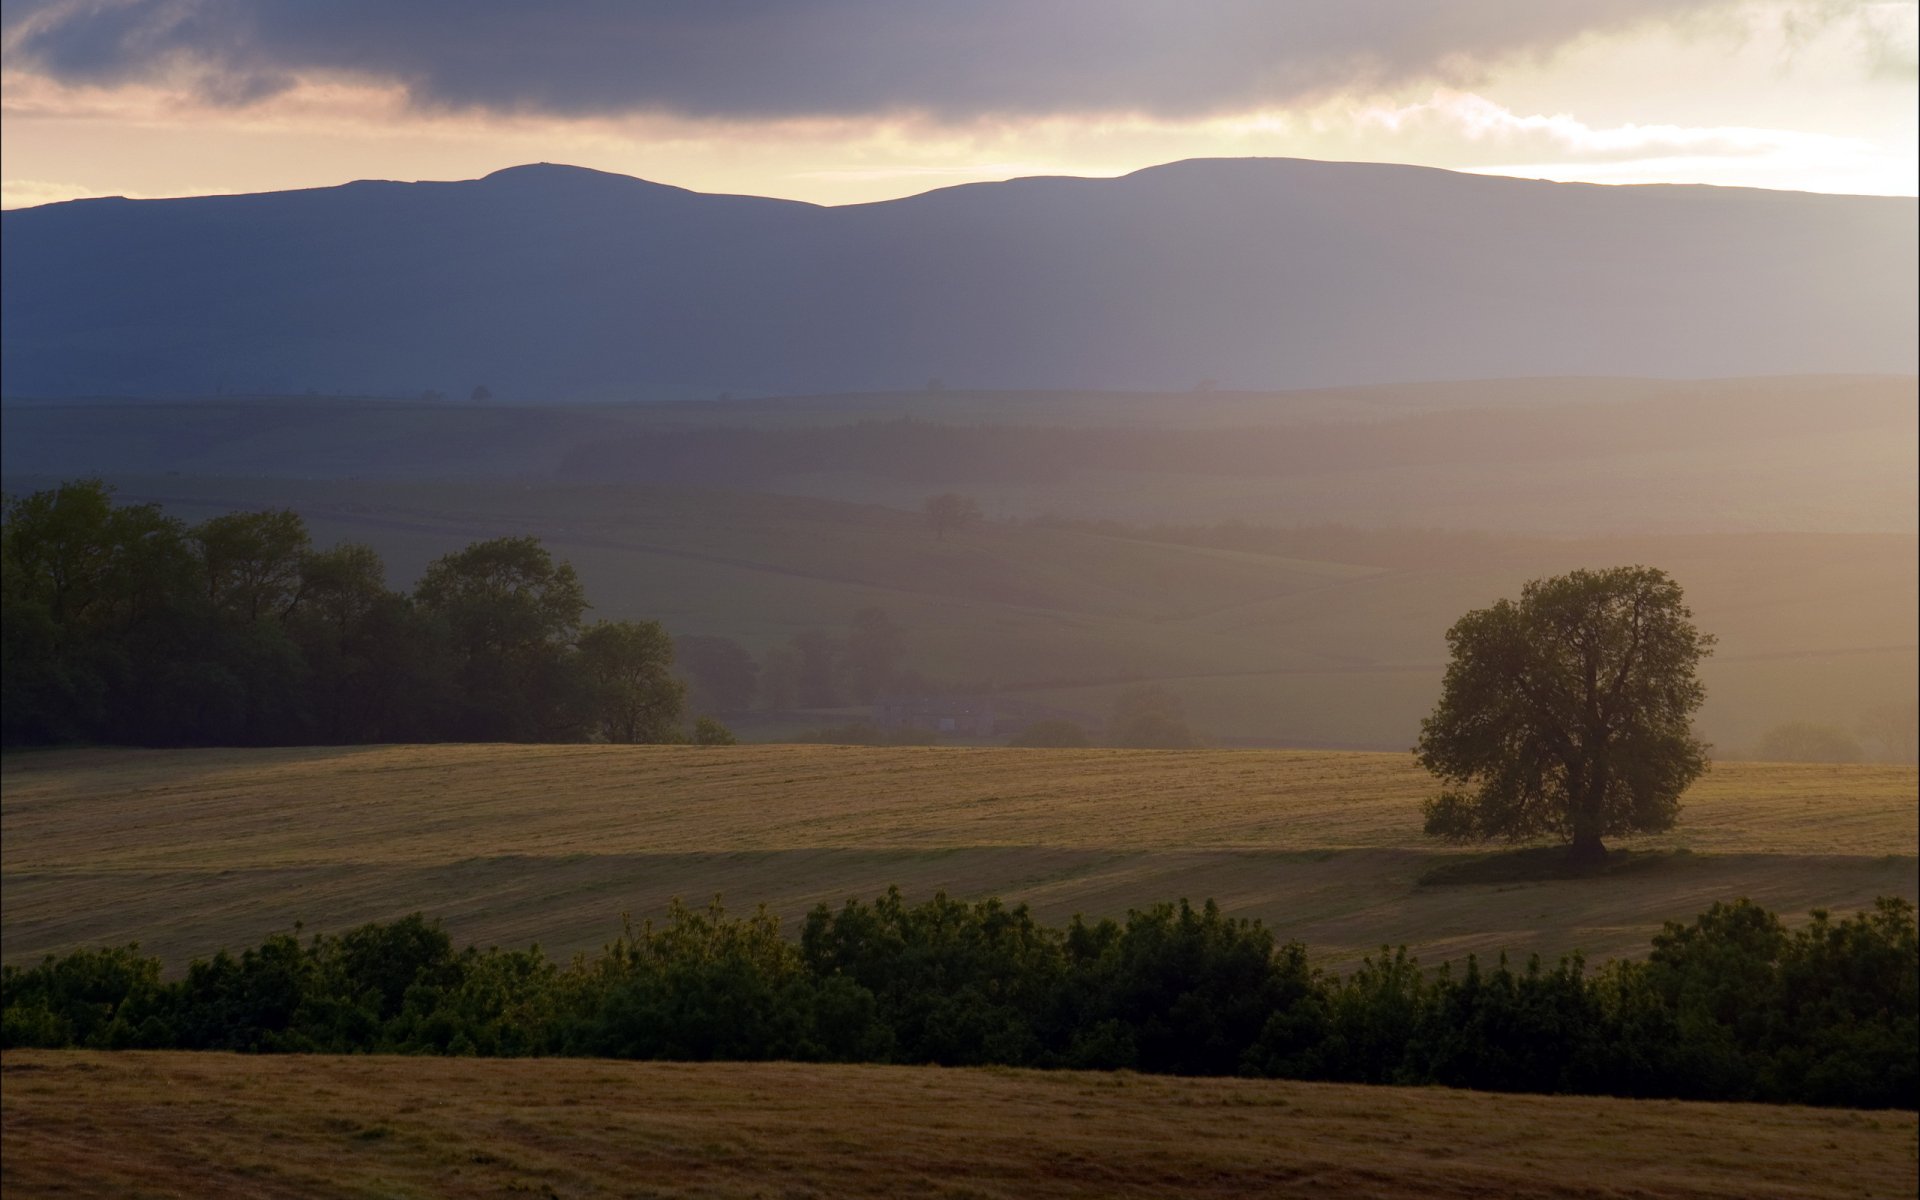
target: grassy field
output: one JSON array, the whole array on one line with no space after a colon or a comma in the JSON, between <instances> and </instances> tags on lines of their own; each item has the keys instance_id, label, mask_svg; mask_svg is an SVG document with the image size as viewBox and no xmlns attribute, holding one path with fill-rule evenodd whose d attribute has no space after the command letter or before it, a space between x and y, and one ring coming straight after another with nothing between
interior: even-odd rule
<instances>
[{"instance_id":1,"label":"grassy field","mask_svg":"<svg viewBox=\"0 0 1920 1200\"><path fill-rule=\"evenodd\" d=\"M497 1196L880 1197L1006 1198L1299 1196L1410 1197L1862 1198L1911 1196L1916 1176L1915 1114L1533 1096L1244 1080L929 1068L309 1057L12 1051L0 1060L0 1123L6 1146L0 1177L8 1196L219 1197L493 1197Z\"/></svg>"},{"instance_id":2,"label":"grassy field","mask_svg":"<svg viewBox=\"0 0 1920 1200\"><path fill-rule=\"evenodd\" d=\"M5 960L17 963L82 944L136 940L171 960L250 943L297 920L325 930L421 910L444 917L457 939L567 951L595 948L615 931L621 913L655 916L676 896L700 903L719 893L736 909L762 901L785 919L898 884L912 897L997 895L1029 902L1044 919L1114 915L1162 899L1215 897L1233 914L1259 917L1330 965L1347 964L1384 943L1407 943L1429 961L1472 953L1583 950L1594 958L1641 953L1662 922L1742 894L1796 918L1812 907L1854 908L1883 893L1916 898L1916 771L1911 767L1720 764L1688 795L1679 828L1635 847L1673 852L1617 878L1433 887L1421 876L1470 852L1437 848L1420 836L1418 803L1432 786L1406 754L1258 751L1031 751L973 748L436 746L242 751L83 751L12 755L4 763L0 853Z\"/></svg>"}]
</instances>

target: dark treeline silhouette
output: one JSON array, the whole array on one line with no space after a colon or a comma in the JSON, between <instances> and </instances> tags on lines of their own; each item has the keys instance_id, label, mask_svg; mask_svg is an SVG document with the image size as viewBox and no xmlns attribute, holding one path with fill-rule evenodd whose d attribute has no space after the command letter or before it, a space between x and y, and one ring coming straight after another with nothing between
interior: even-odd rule
<instances>
[{"instance_id":1,"label":"dark treeline silhouette","mask_svg":"<svg viewBox=\"0 0 1920 1200\"><path fill-rule=\"evenodd\" d=\"M997 901L906 904L895 889L876 902L814 909L794 943L764 910L742 919L675 906L665 924L628 928L599 954L559 964L534 950L455 950L446 932L418 915L333 936L274 935L255 948L195 962L175 981L134 947L83 950L0 973L0 1045L12 1046L756 1060L781 1059L1092 1068L1554 1092L1912 1108L1916 1103L1916 944L1913 906L1895 898L1836 922L1821 912L1797 931L1748 901L1715 905L1690 924L1668 923L1645 961L1614 961L1589 974L1580 959L1423 972L1404 952L1384 953L1343 977L1311 969L1299 943L1279 944L1265 926L1180 902L1057 930Z\"/></svg>"},{"instance_id":2,"label":"dark treeline silhouette","mask_svg":"<svg viewBox=\"0 0 1920 1200\"><path fill-rule=\"evenodd\" d=\"M481 541L433 562L411 595L388 588L379 556L365 544L316 549L300 516L290 511L229 513L190 527L152 505L118 505L99 481L81 481L7 502L0 553L5 605L0 611L6 745L97 741L146 745L578 740L680 741L684 685L672 675L673 644L656 622L583 621L588 605L576 574L529 537Z\"/></svg>"},{"instance_id":3,"label":"dark treeline silhouette","mask_svg":"<svg viewBox=\"0 0 1920 1200\"><path fill-rule=\"evenodd\" d=\"M576 573L529 536L478 542L432 562L412 594L389 589L379 554L362 543L317 549L301 516L289 510L229 513L189 526L150 504L121 505L98 480L83 480L6 502L0 556L3 568L4 744L244 745L442 741L681 741L684 716L868 704L893 691L928 692L939 686L902 666L907 632L880 608L856 610L842 633L806 628L756 661L742 644L717 634L670 637L657 622L584 621L589 605ZM710 722L702 742L726 732Z\"/></svg>"}]
</instances>

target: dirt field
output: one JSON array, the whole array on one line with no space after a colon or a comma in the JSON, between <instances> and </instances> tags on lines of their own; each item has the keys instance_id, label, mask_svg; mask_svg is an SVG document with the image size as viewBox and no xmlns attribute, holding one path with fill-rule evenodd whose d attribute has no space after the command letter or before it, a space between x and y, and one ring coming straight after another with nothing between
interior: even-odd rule
<instances>
[{"instance_id":1,"label":"dirt field","mask_svg":"<svg viewBox=\"0 0 1920 1200\"><path fill-rule=\"evenodd\" d=\"M1915 1186L1915 1114L1476 1093L1259 1081L929 1068L309 1057L14 1051L0 1061L6 1150L0 1176L8 1197L413 1197L582 1196L1015 1198L1296 1196L1397 1197L1908 1197Z\"/></svg>"},{"instance_id":2,"label":"dirt field","mask_svg":"<svg viewBox=\"0 0 1920 1200\"><path fill-rule=\"evenodd\" d=\"M1690 794L1678 830L1638 844L1693 852L1606 880L1424 887L1419 877L1454 853L1421 837L1417 803L1431 785L1405 755L1244 751L1166 752L800 747L441 746L247 751L112 751L17 755L5 760L0 845L5 960L17 963L83 944L138 942L173 965L301 922L331 930L419 910L444 917L457 939L569 952L596 947L615 931L621 914L657 915L675 895L701 902L719 892L737 909L763 902L786 919L897 883L909 894L999 895L1029 902L1044 919L1111 914L1164 899L1216 897L1232 913L1259 917L1337 967L1386 943L1408 943L1429 962L1470 952L1584 950L1593 958L1640 953L1660 923L1742 894L1794 917L1813 907L1853 908L1883 893L1915 898L1916 778L1913 767L1721 764Z\"/></svg>"}]
</instances>

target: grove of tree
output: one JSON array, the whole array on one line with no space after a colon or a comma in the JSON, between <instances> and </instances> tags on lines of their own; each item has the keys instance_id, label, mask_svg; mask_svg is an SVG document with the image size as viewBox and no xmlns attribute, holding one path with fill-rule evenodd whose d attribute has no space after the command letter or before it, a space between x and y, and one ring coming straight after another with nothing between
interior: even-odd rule
<instances>
[{"instance_id":1,"label":"grove of tree","mask_svg":"<svg viewBox=\"0 0 1920 1200\"><path fill-rule=\"evenodd\" d=\"M315 549L303 520L291 511L229 513L190 527L150 504L118 505L99 481L80 481L6 502L0 536L0 738L8 745L101 742L138 745L351 743L460 740L681 740L682 684L672 676L673 646L655 622L604 621L582 628L588 604L576 573L530 537L484 540L433 561L411 595L388 588L380 557L364 544Z\"/></svg>"}]
</instances>

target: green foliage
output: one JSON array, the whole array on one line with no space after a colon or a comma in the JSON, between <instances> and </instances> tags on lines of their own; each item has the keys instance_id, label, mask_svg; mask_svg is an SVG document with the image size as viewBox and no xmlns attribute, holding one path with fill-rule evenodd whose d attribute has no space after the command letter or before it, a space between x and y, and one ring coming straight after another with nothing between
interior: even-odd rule
<instances>
[{"instance_id":1,"label":"green foliage","mask_svg":"<svg viewBox=\"0 0 1920 1200\"><path fill-rule=\"evenodd\" d=\"M578 661L588 684L589 723L609 741L623 743L676 741L686 685L672 676L673 643L658 622L602 621L588 628L577 638Z\"/></svg>"},{"instance_id":2,"label":"green foliage","mask_svg":"<svg viewBox=\"0 0 1920 1200\"><path fill-rule=\"evenodd\" d=\"M693 743L697 745L710 746L734 745L738 742L733 732L720 722L710 717L702 716L695 720L692 736Z\"/></svg>"},{"instance_id":3,"label":"green foliage","mask_svg":"<svg viewBox=\"0 0 1920 1200\"><path fill-rule=\"evenodd\" d=\"M364 544L315 549L303 521L290 510L225 514L189 529L150 505L117 505L99 480L84 480L6 502L0 540L0 686L4 690L0 737L7 745L95 741L153 745L472 740L558 740L596 735L622 741L679 740L682 687L670 674L673 648L657 623L607 622L579 630L586 603L576 574L530 537L484 541L431 563L415 597L388 590L380 557Z\"/></svg>"},{"instance_id":4,"label":"green foliage","mask_svg":"<svg viewBox=\"0 0 1920 1200\"><path fill-rule=\"evenodd\" d=\"M210 603L228 619L250 624L271 616L285 618L301 595L305 562L311 551L311 542L303 520L294 511L285 510L229 513L209 519L191 531L191 540L197 545Z\"/></svg>"},{"instance_id":5,"label":"green foliage","mask_svg":"<svg viewBox=\"0 0 1920 1200\"><path fill-rule=\"evenodd\" d=\"M1385 950L1343 978L1313 971L1299 943L1280 944L1264 926L1183 902L1131 912L1126 920L1045 927L1024 907L937 897L910 905L893 889L877 900L814 909L794 942L763 908L741 919L675 904L661 924L628 925L599 953L559 965L533 950L455 950L443 929L417 915L332 936L273 935L256 947L195 962L174 982L134 947L78 951L28 969L0 969L0 1045L760 1060L779 1059L1130 1069L1456 1087L1911 1108L1920 1098L1916 1059L1920 951L1912 906L1895 898L1837 922L1822 912L1794 932L1752 903L1717 904L1690 924L1669 923L1644 962L1615 962L1589 974L1579 956L1514 969L1506 959L1428 974L1403 950Z\"/></svg>"},{"instance_id":6,"label":"green foliage","mask_svg":"<svg viewBox=\"0 0 1920 1200\"><path fill-rule=\"evenodd\" d=\"M563 739L574 734L572 716L582 708L567 669L566 655L587 605L578 577L569 564L556 563L535 537L503 537L477 543L430 563L416 591L418 605L447 628L464 703L455 723L465 740L519 741Z\"/></svg>"},{"instance_id":7,"label":"green foliage","mask_svg":"<svg viewBox=\"0 0 1920 1200\"><path fill-rule=\"evenodd\" d=\"M1463 616L1446 634L1452 652L1439 705L1424 721L1415 754L1428 770L1453 785L1426 805L1427 833L1454 841L1522 840L1549 834L1570 842L1581 856L1599 856L1603 837L1670 829L1683 790L1706 769L1706 747L1691 735L1690 719L1705 697L1695 671L1714 639L1696 630L1677 584L1656 568L1622 567L1536 580L1525 585L1519 602L1505 600Z\"/></svg>"}]
</instances>

